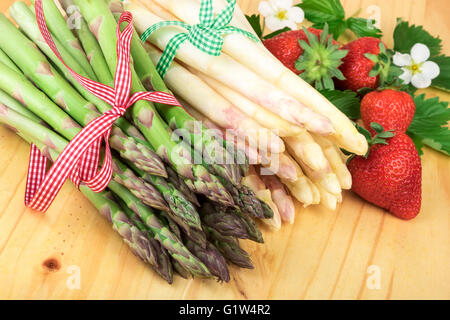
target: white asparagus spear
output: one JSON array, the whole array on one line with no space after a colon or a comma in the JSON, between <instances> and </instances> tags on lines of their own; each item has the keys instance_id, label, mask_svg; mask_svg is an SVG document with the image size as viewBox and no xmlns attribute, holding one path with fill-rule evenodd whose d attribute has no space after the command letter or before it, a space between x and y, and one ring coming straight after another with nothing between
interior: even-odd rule
<instances>
[{"instance_id":1,"label":"white asparagus spear","mask_svg":"<svg viewBox=\"0 0 450 320\"><path fill-rule=\"evenodd\" d=\"M305 176L300 167L298 167L298 171L297 173L299 177L296 182L292 182L281 178L282 183L288 188L293 197L303 204L304 207L307 207L313 204L318 204L320 201L320 195L317 189L314 184L310 181L308 177Z\"/></svg>"},{"instance_id":2,"label":"white asparagus spear","mask_svg":"<svg viewBox=\"0 0 450 320\"><path fill-rule=\"evenodd\" d=\"M325 156L321 147L313 138L308 132L306 132L294 137L285 137L284 140L287 146L289 151L294 158L299 161L302 161L310 168L315 171L324 171L329 170L330 164Z\"/></svg>"},{"instance_id":3,"label":"white asparagus spear","mask_svg":"<svg viewBox=\"0 0 450 320\"><path fill-rule=\"evenodd\" d=\"M299 164L303 170L306 175L315 183L321 186L328 192L332 194L337 196L337 195L341 194L342 190L338 179L336 175L331 170L331 168L329 172L317 172L310 169L310 168L300 161L299 160Z\"/></svg>"},{"instance_id":4,"label":"white asparagus spear","mask_svg":"<svg viewBox=\"0 0 450 320\"><path fill-rule=\"evenodd\" d=\"M165 82L170 89L185 100L193 107L202 113L223 128L231 131L241 138L246 138L250 145L258 146L258 149L275 153L283 152L285 148L284 143L277 135L262 126L254 120L246 115L211 88L201 79L179 64L175 61L173 61L165 77ZM159 60L162 54L160 51L152 46L145 46L151 59L155 64Z\"/></svg>"},{"instance_id":5,"label":"white asparagus spear","mask_svg":"<svg viewBox=\"0 0 450 320\"><path fill-rule=\"evenodd\" d=\"M269 219L262 219L263 222L272 228L276 231L280 230L281 226L281 217L278 208L274 202L270 191L259 177L256 172L253 166L251 166L249 172L247 176L243 178L242 183L253 191L256 195L258 199L265 202L272 209L273 213L273 218Z\"/></svg>"},{"instance_id":6,"label":"white asparagus spear","mask_svg":"<svg viewBox=\"0 0 450 320\"><path fill-rule=\"evenodd\" d=\"M295 125L281 118L275 114L260 106L251 101L241 94L233 90L219 82L192 68L188 69L201 78L220 94L249 116L254 119L263 126L270 129L281 137L289 137L298 135L306 131L304 128Z\"/></svg>"},{"instance_id":7,"label":"white asparagus spear","mask_svg":"<svg viewBox=\"0 0 450 320\"><path fill-rule=\"evenodd\" d=\"M314 111L329 118L332 123L336 133L333 139L340 147L357 154L362 155L367 152L368 146L366 139L358 133L351 121L339 110L324 97L306 82L288 69L265 48L242 35L233 33L225 35L224 39L224 52L278 87ZM198 23L199 2L194 0L155 0L160 4L177 16L178 18L191 24ZM237 27L247 29L249 24L245 22L245 18L240 10L235 10L235 14L231 24ZM216 12L222 10L226 4L224 0L214 2Z\"/></svg>"},{"instance_id":8,"label":"white asparagus spear","mask_svg":"<svg viewBox=\"0 0 450 320\"><path fill-rule=\"evenodd\" d=\"M279 178L292 182L296 182L299 176L298 173L298 165L292 157L288 153L284 152L285 153L273 154L268 154L262 158L262 166L267 169L271 172L275 173Z\"/></svg>"},{"instance_id":9,"label":"white asparagus spear","mask_svg":"<svg viewBox=\"0 0 450 320\"><path fill-rule=\"evenodd\" d=\"M279 115L281 117L297 125L301 125L310 131L325 135L333 134L335 131L329 120L326 116L319 115L306 107L301 103L252 71L243 66L227 55L223 53L219 56L212 56L196 48L190 42L184 42L179 47L176 54L177 59L221 82L233 89L243 94L256 103ZM134 21L137 31L142 33L149 27L163 20L144 8L132 3L127 3L126 9L132 13L134 17ZM154 32L149 38L149 41L161 49L164 50L171 39L184 30L177 27L163 27ZM246 50L244 47L240 50Z\"/></svg>"},{"instance_id":10,"label":"white asparagus spear","mask_svg":"<svg viewBox=\"0 0 450 320\"><path fill-rule=\"evenodd\" d=\"M316 185L320 193L321 199L321 204L326 208L330 210L335 211L337 208L338 200L338 196L332 194L328 192L320 185Z\"/></svg>"},{"instance_id":11,"label":"white asparagus spear","mask_svg":"<svg viewBox=\"0 0 450 320\"><path fill-rule=\"evenodd\" d=\"M345 161L343 160L341 151L329 140L327 138L316 135L313 135L315 141L321 146L324 153L330 164L333 171L336 175L340 183L342 189L347 190L351 189L352 183L352 178L351 174L346 165Z\"/></svg>"},{"instance_id":12,"label":"white asparagus spear","mask_svg":"<svg viewBox=\"0 0 450 320\"><path fill-rule=\"evenodd\" d=\"M246 142L240 139L235 135L230 134L230 132L227 132L211 120L188 104L188 103L181 98L179 96L175 95L177 99L184 108L196 119L202 122L205 127L210 130L214 130L214 134L216 134L223 139L235 144L236 147L245 152L249 160L249 163L253 165L261 164L263 162L262 157L257 149L252 147Z\"/></svg>"},{"instance_id":13,"label":"white asparagus spear","mask_svg":"<svg viewBox=\"0 0 450 320\"><path fill-rule=\"evenodd\" d=\"M145 7L149 10L153 12L158 16L165 20L166 21L174 21L179 20L179 19L167 10L159 5L155 2L151 0L134 0L137 2L141 5Z\"/></svg>"},{"instance_id":14,"label":"white asparagus spear","mask_svg":"<svg viewBox=\"0 0 450 320\"><path fill-rule=\"evenodd\" d=\"M295 218L295 208L294 203L292 197L288 193L285 187L278 178L274 175L260 175L261 180L263 181L266 186L271 192L272 198L278 209L280 213L282 221L292 224Z\"/></svg>"}]
</instances>

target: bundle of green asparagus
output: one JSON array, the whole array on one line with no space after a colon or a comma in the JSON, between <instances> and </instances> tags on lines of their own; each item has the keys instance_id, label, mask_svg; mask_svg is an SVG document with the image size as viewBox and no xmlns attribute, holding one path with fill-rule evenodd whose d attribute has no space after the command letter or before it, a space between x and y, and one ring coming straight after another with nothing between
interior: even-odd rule
<instances>
[{"instance_id":1,"label":"bundle of green asparagus","mask_svg":"<svg viewBox=\"0 0 450 320\"><path fill-rule=\"evenodd\" d=\"M264 243L254 218L268 219L273 216L270 206L260 200L242 181L248 170L248 161L241 150L236 150L233 143L213 135L182 108L177 108L140 101L134 105L124 118L117 120L113 126L110 141L113 152L113 178L106 191L97 194L82 184L80 190L109 221L135 254L154 269L162 278L171 284L174 271L184 277L194 276L229 281L230 277L226 261L244 268L253 268L249 255L240 247L238 238ZM72 139L91 121L112 107L87 91L75 80L50 48L40 33L34 13L34 6L28 7L24 2L16 2L9 10L19 29L1 13L0 20L0 122L13 130L27 142L35 144L50 161L54 161ZM47 25L64 62L78 74L113 87L117 59L116 40L117 19L122 10L120 1L62 0L58 4L51 0L44 0L43 4ZM158 74L143 44L135 34L132 40L132 93L147 90L169 91Z\"/></svg>"}]
</instances>

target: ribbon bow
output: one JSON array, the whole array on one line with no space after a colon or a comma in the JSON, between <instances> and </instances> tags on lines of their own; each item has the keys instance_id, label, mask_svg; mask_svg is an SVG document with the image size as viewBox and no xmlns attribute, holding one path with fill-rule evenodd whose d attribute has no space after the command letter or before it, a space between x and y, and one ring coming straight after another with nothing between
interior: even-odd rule
<instances>
[{"instance_id":1,"label":"ribbon bow","mask_svg":"<svg viewBox=\"0 0 450 320\"><path fill-rule=\"evenodd\" d=\"M232 19L236 4L236 0L228 0L228 5L221 13L214 17L212 0L202 0L200 9L199 18L200 23L193 26L181 21L165 21L157 23L148 28L141 36L141 39L144 43L152 33L158 29L165 26L180 26L188 30L188 33L180 33L173 37L169 42L163 54L156 67L161 77L164 77L170 65L175 58L176 52L182 43L187 40L196 47L207 54L215 56L220 56L224 42L223 35L230 33L239 33L244 35L255 41L259 41L259 39L249 32L229 25Z\"/></svg>"},{"instance_id":2,"label":"ribbon bow","mask_svg":"<svg viewBox=\"0 0 450 320\"><path fill-rule=\"evenodd\" d=\"M95 192L101 192L107 187L112 177L112 160L109 139L112 125L119 118L124 115L127 109L140 100L145 100L169 105L180 106L177 100L171 95L161 92L137 92L130 97L130 91L132 78L130 67L130 46L133 33L132 16L130 12L124 12L121 16L117 28L117 51L118 59L114 89L81 76L76 73L65 64L55 45L46 25L42 5L42 0L36 0L36 15L40 31L47 43L55 54L64 64L76 80L91 93L113 106L111 110L88 124L68 145L60 155L46 175L47 160L40 152L36 146L32 144L25 197L25 204L33 209L45 212L51 204L64 183L69 176L77 186L83 182ZM105 141L105 155L102 167L98 171L102 141ZM124 22L129 23L121 33L120 26Z\"/></svg>"}]
</instances>

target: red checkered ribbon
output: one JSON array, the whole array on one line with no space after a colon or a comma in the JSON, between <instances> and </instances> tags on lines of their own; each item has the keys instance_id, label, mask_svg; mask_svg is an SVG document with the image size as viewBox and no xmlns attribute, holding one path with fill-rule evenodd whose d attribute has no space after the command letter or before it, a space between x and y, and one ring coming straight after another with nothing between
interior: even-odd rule
<instances>
[{"instance_id":1,"label":"red checkered ribbon","mask_svg":"<svg viewBox=\"0 0 450 320\"><path fill-rule=\"evenodd\" d=\"M161 92L143 92L135 93L130 98L130 91L132 78L130 67L130 47L133 34L132 19L131 13L125 12L121 15L117 30L117 51L118 59L114 89L103 84L95 82L79 75L69 68L64 62L54 43L46 25L42 5L42 0L35 0L36 15L40 31L47 43L59 59L63 62L74 78L90 92L111 105L113 109L88 124L67 146L46 175L47 160L40 152L36 146L32 144L25 199L25 204L35 210L45 212L51 204L65 181L70 177L78 187L81 181L96 192L100 192L106 188L112 177L112 159L109 144L109 139L112 125L119 117L123 116L127 109L140 100L145 100L169 105L180 106L177 100L171 95ZM102 167L98 171L102 140L105 144L105 155ZM121 33L120 26L124 22L129 23Z\"/></svg>"}]
</instances>

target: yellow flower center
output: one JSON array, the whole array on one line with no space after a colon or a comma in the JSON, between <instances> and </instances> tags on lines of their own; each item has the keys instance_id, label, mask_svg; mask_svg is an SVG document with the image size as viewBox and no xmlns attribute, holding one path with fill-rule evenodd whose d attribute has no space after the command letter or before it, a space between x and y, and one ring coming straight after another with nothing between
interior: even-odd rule
<instances>
[{"instance_id":1,"label":"yellow flower center","mask_svg":"<svg viewBox=\"0 0 450 320\"><path fill-rule=\"evenodd\" d=\"M408 67L411 71L413 75L419 73L421 73L421 68L420 70L421 64L415 63L415 62L410 66Z\"/></svg>"},{"instance_id":2,"label":"yellow flower center","mask_svg":"<svg viewBox=\"0 0 450 320\"><path fill-rule=\"evenodd\" d=\"M287 10L279 10L276 15L277 18L282 21L283 20L287 20L287 14L288 14Z\"/></svg>"}]
</instances>

